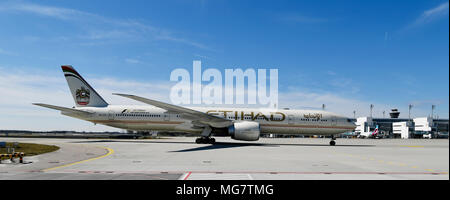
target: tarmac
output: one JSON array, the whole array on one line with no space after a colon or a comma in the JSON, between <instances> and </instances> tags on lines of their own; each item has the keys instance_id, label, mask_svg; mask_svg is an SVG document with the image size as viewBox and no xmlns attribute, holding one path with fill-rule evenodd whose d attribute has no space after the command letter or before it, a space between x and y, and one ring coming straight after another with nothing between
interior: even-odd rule
<instances>
[{"instance_id":1,"label":"tarmac","mask_svg":"<svg viewBox=\"0 0 450 200\"><path fill-rule=\"evenodd\" d=\"M143 140L123 139L67 139L35 138L16 138L0 137L0 141L48 144L60 146L59 151L24 158L24 164L4 160L0 166L0 180L187 180L449 180L449 139L345 139L337 138L337 146L329 146L329 139L319 138L263 138L255 142L236 141L225 137L216 137L216 144L195 144L195 137L167 137L163 139L147 139Z\"/></svg>"}]
</instances>

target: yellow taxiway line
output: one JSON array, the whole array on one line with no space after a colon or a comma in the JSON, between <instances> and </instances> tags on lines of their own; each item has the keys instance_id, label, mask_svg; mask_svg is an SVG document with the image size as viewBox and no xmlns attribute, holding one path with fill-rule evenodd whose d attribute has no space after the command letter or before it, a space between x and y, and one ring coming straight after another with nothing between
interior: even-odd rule
<instances>
[{"instance_id":1,"label":"yellow taxiway line","mask_svg":"<svg viewBox=\"0 0 450 200\"><path fill-rule=\"evenodd\" d=\"M100 147L105 149L109 152L101 156L80 161L72 163L59 166L51 168L40 170L43 172L45 172L61 168L66 167L72 166L78 164L80 164L86 162L95 160L106 157L114 153L114 150L110 148L106 147Z\"/></svg>"}]
</instances>

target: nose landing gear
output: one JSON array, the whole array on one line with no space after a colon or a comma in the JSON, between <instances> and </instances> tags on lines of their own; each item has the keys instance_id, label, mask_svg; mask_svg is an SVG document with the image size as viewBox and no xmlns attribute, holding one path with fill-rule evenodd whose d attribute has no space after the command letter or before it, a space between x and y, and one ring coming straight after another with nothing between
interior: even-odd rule
<instances>
[{"instance_id":1,"label":"nose landing gear","mask_svg":"<svg viewBox=\"0 0 450 200\"><path fill-rule=\"evenodd\" d=\"M335 141L336 139L334 135L332 135L331 138L331 140L329 144L331 145L329 146L335 146L336 142Z\"/></svg>"}]
</instances>

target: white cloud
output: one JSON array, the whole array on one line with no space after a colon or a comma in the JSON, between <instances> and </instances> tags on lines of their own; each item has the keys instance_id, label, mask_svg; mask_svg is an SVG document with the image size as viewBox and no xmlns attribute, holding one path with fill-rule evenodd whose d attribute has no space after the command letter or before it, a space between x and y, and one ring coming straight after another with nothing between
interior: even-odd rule
<instances>
[{"instance_id":1,"label":"white cloud","mask_svg":"<svg viewBox=\"0 0 450 200\"><path fill-rule=\"evenodd\" d=\"M325 72L328 76L330 76L327 82L332 88L342 91L351 92L349 93L355 94L359 92L360 91L359 84L352 80L354 79L352 79L337 73L337 72L329 70Z\"/></svg>"},{"instance_id":2,"label":"white cloud","mask_svg":"<svg viewBox=\"0 0 450 200\"><path fill-rule=\"evenodd\" d=\"M342 96L325 92L318 93L312 92L302 92L306 90L298 89L292 89L286 92L280 92L280 98L279 100L280 104L279 108L285 108L285 107L301 109L311 109L309 108L321 109L322 104L326 104L326 110L349 117L353 117L353 111L356 111L356 117L366 116L370 116L370 104L374 104L373 115L375 117L383 117L383 111L385 111L385 116L388 117L389 113L392 108L397 108L401 113L401 118L408 118L408 102L401 104L386 104L378 102L378 100L369 101L356 99L351 97ZM410 116L415 117L424 117L429 115L431 111L431 106L430 102L425 102L428 106L414 107ZM443 106L435 111L443 118L448 118L448 107ZM436 101L432 102L436 104Z\"/></svg>"},{"instance_id":3,"label":"white cloud","mask_svg":"<svg viewBox=\"0 0 450 200\"><path fill-rule=\"evenodd\" d=\"M75 39L81 39L98 41L99 40L110 40L116 42L119 40L129 39L138 40L154 40L169 41L187 45L206 50L213 50L205 45L185 38L174 35L171 31L156 27L133 20L127 20L110 18L99 15L93 13L85 12L73 9L51 6L41 5L20 1L16 2L0 3L0 11L18 14L31 14L53 18L73 22L79 25L83 29L88 29L81 33L85 35L78 35L77 37L63 36L66 40L70 38ZM103 43L95 43L99 45Z\"/></svg>"},{"instance_id":4,"label":"white cloud","mask_svg":"<svg viewBox=\"0 0 450 200\"><path fill-rule=\"evenodd\" d=\"M128 58L124 60L126 61L125 62L132 64L137 64L142 63L142 62L136 59Z\"/></svg>"},{"instance_id":5,"label":"white cloud","mask_svg":"<svg viewBox=\"0 0 450 200\"><path fill-rule=\"evenodd\" d=\"M4 3L0 5L0 10L4 11L21 12L26 12L44 16L55 17L61 19L73 19L79 16L91 16L91 14L71 9L56 7L49 6L45 6L34 4L22 2L16 2L12 3Z\"/></svg>"},{"instance_id":6,"label":"white cloud","mask_svg":"<svg viewBox=\"0 0 450 200\"><path fill-rule=\"evenodd\" d=\"M175 37L171 35L168 33L164 32L164 34L160 34L155 37L160 40L164 40L176 42L189 45L192 46L202 49L208 50L210 51L214 51L214 50L203 44L189 40L188 40L184 38Z\"/></svg>"},{"instance_id":7,"label":"white cloud","mask_svg":"<svg viewBox=\"0 0 450 200\"><path fill-rule=\"evenodd\" d=\"M449 2L446 2L436 7L425 11L417 21L419 23L425 23L429 22L438 17L444 16L448 15L449 11Z\"/></svg>"},{"instance_id":8,"label":"white cloud","mask_svg":"<svg viewBox=\"0 0 450 200\"><path fill-rule=\"evenodd\" d=\"M0 48L0 54L10 56L11 56L16 54L9 51L7 51L5 50Z\"/></svg>"},{"instance_id":9,"label":"white cloud","mask_svg":"<svg viewBox=\"0 0 450 200\"><path fill-rule=\"evenodd\" d=\"M331 76L335 76L338 74L336 72L329 70L325 72L327 73L327 74Z\"/></svg>"},{"instance_id":10,"label":"white cloud","mask_svg":"<svg viewBox=\"0 0 450 200\"><path fill-rule=\"evenodd\" d=\"M438 19L440 19L446 16L448 16L449 12L449 2L446 2L441 4L436 7L430 9L423 12L421 16L415 20L412 24L407 27L408 28L412 28L418 26L419 26L430 23Z\"/></svg>"},{"instance_id":11,"label":"white cloud","mask_svg":"<svg viewBox=\"0 0 450 200\"><path fill-rule=\"evenodd\" d=\"M72 107L74 104L65 79L59 71L52 72L44 71L38 71L6 70L0 67L0 91L3 95L0 99L0 110L2 110L0 117L0 129L40 130L84 130L89 131L118 130L104 126L95 126L91 123L59 115L59 112L35 106L31 103L46 103L68 107ZM109 103L115 105L119 104L124 105L144 105L144 104L125 98L112 95L113 92L136 94L155 99L168 102L168 96L170 89L170 82L149 83L124 80L113 78L97 78L85 77L89 82L105 99Z\"/></svg>"}]
</instances>

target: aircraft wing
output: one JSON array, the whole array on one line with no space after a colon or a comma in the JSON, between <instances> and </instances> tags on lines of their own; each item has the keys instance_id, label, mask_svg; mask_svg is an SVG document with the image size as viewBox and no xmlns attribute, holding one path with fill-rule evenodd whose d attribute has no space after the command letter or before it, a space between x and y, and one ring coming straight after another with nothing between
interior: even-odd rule
<instances>
[{"instance_id":1,"label":"aircraft wing","mask_svg":"<svg viewBox=\"0 0 450 200\"><path fill-rule=\"evenodd\" d=\"M63 107L46 104L38 103L33 103L33 105L35 105L52 109L58 110L62 112L72 113L79 114L92 114L91 112L79 110L77 109Z\"/></svg>"},{"instance_id":2,"label":"aircraft wing","mask_svg":"<svg viewBox=\"0 0 450 200\"><path fill-rule=\"evenodd\" d=\"M128 98L161 108L171 113L175 113L180 114L180 116L186 119L199 122L205 124L207 124L211 126L220 128L229 126L233 124L233 121L228 119L223 118L211 115L198 111L187 108L166 103L137 96L133 95L124 94L120 94L114 93L114 95L122 96Z\"/></svg>"}]
</instances>

